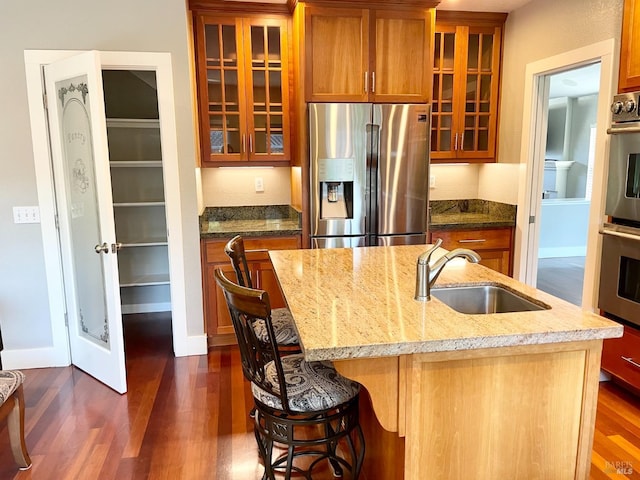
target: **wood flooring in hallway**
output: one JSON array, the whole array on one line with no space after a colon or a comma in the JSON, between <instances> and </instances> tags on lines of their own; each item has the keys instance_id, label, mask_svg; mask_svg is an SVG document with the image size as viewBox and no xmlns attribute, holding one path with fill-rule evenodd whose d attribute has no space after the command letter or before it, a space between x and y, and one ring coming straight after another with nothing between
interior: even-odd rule
<instances>
[{"instance_id":1,"label":"wood flooring in hallway","mask_svg":"<svg viewBox=\"0 0 640 480\"><path fill-rule=\"evenodd\" d=\"M169 319L138 316L124 323L127 354L128 393L121 396L74 367L25 370L26 440L34 464L31 470L19 473L11 455L6 427L0 428L0 479L28 480L119 479L251 480L260 478L262 474L248 413L252 405L250 390L242 375L237 347L218 347L205 356L174 358L171 351ZM591 479L640 479L640 399L611 384L601 384L599 399Z\"/></svg>"}]
</instances>

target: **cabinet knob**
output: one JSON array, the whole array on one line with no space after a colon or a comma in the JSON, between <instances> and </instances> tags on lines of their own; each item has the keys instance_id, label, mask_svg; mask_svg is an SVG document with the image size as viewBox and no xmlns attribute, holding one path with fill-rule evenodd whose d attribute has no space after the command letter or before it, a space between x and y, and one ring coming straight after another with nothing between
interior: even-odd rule
<instances>
[{"instance_id":1,"label":"cabinet knob","mask_svg":"<svg viewBox=\"0 0 640 480\"><path fill-rule=\"evenodd\" d=\"M364 93L368 93L368 71L365 71L364 74Z\"/></svg>"}]
</instances>

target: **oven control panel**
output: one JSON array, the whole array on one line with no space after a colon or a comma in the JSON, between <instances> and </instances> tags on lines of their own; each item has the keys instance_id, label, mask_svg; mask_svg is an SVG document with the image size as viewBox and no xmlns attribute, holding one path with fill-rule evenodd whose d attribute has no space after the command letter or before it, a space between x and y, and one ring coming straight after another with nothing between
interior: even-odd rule
<instances>
[{"instance_id":1,"label":"oven control panel","mask_svg":"<svg viewBox=\"0 0 640 480\"><path fill-rule=\"evenodd\" d=\"M633 92L631 93L626 93L615 95L611 106L612 116L612 122L614 123L636 121L640 121L640 111L639 107L640 99L640 92Z\"/></svg>"}]
</instances>

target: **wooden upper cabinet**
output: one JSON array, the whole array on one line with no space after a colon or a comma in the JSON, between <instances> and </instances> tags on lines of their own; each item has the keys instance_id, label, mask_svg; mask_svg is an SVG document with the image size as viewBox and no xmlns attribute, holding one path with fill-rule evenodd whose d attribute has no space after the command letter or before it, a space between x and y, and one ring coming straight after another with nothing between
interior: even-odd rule
<instances>
[{"instance_id":1,"label":"wooden upper cabinet","mask_svg":"<svg viewBox=\"0 0 640 480\"><path fill-rule=\"evenodd\" d=\"M625 0L624 5L620 57L619 80L618 90L620 93L640 90L640 55L637 53L640 48L640 4L635 0Z\"/></svg>"},{"instance_id":2,"label":"wooden upper cabinet","mask_svg":"<svg viewBox=\"0 0 640 480\"><path fill-rule=\"evenodd\" d=\"M306 76L305 95L308 102L428 102L431 82L430 52L433 20L433 10L422 9L406 10L331 8L316 6L307 6L305 12L305 40Z\"/></svg>"},{"instance_id":3,"label":"wooden upper cabinet","mask_svg":"<svg viewBox=\"0 0 640 480\"><path fill-rule=\"evenodd\" d=\"M196 14L196 58L198 85L200 131L203 166L214 166L242 162L267 165L290 161L289 95L288 22L285 18L242 17Z\"/></svg>"},{"instance_id":4,"label":"wooden upper cabinet","mask_svg":"<svg viewBox=\"0 0 640 480\"><path fill-rule=\"evenodd\" d=\"M460 16L457 12L439 12L436 20L433 67L431 158L435 162L441 161L486 162L495 161L501 56L502 31L505 15L495 14L482 14L475 20Z\"/></svg>"}]
</instances>

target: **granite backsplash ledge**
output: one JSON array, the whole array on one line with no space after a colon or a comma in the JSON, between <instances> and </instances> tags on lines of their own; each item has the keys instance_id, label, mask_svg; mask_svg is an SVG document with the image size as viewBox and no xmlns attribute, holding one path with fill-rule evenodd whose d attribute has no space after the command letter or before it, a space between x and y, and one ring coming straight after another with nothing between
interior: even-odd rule
<instances>
[{"instance_id":1,"label":"granite backsplash ledge","mask_svg":"<svg viewBox=\"0 0 640 480\"><path fill-rule=\"evenodd\" d=\"M467 200L439 200L430 202L430 225L432 229L466 228L512 227L516 224L516 206L492 201L476 199L469 199Z\"/></svg>"},{"instance_id":2,"label":"granite backsplash ledge","mask_svg":"<svg viewBox=\"0 0 640 480\"><path fill-rule=\"evenodd\" d=\"M200 218L200 234L202 238L224 238L238 234L246 236L290 235L301 233L301 212L288 205L267 205L262 206L216 207L206 207Z\"/></svg>"}]
</instances>

